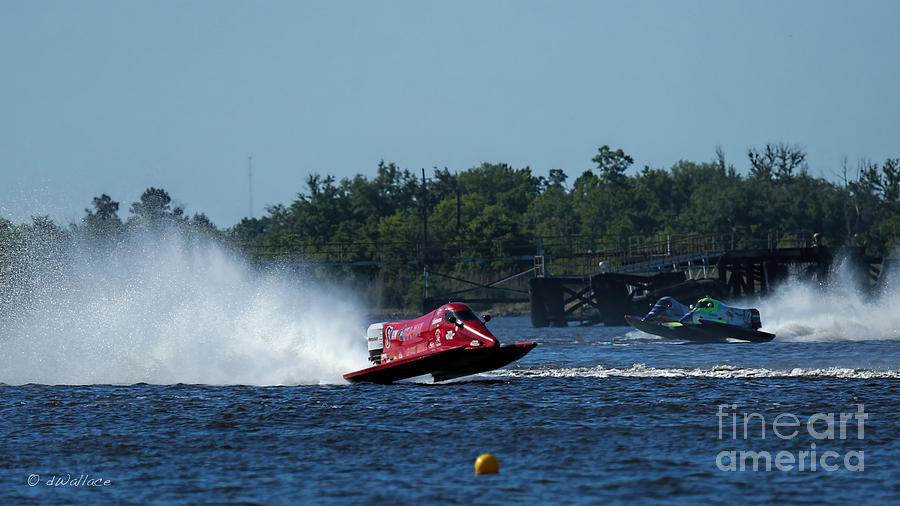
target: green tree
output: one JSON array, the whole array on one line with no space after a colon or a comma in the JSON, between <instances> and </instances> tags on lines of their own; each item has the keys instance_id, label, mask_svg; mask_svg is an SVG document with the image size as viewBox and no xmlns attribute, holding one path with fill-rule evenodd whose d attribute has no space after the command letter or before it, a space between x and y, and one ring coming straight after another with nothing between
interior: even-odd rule
<instances>
[{"instance_id":1,"label":"green tree","mask_svg":"<svg viewBox=\"0 0 900 506\"><path fill-rule=\"evenodd\" d=\"M566 181L568 177L562 169L550 169L548 178L545 183L544 188L548 189L552 188L563 189L563 191L566 187Z\"/></svg>"},{"instance_id":2,"label":"green tree","mask_svg":"<svg viewBox=\"0 0 900 506\"><path fill-rule=\"evenodd\" d=\"M118 215L119 203L115 201L107 194L103 194L99 197L94 197L92 202L93 210L89 209L85 209L86 214L82 222L88 234L93 237L99 239L112 239L123 231L123 225L121 220Z\"/></svg>"},{"instance_id":3,"label":"green tree","mask_svg":"<svg viewBox=\"0 0 900 506\"><path fill-rule=\"evenodd\" d=\"M4 218L0 218L0 290L4 287L9 275L16 257L21 247L21 234L19 228L15 226L12 222ZM0 299L2 297L2 291L0 291Z\"/></svg>"},{"instance_id":4,"label":"green tree","mask_svg":"<svg viewBox=\"0 0 900 506\"><path fill-rule=\"evenodd\" d=\"M184 209L178 206L172 209L170 205L172 200L167 191L160 188L151 187L144 191L140 197L140 200L131 204L130 211L135 219L141 223L155 225L167 221L178 221L183 217Z\"/></svg>"},{"instance_id":5,"label":"green tree","mask_svg":"<svg viewBox=\"0 0 900 506\"><path fill-rule=\"evenodd\" d=\"M766 180L774 177L782 181L788 180L795 175L794 171L798 169L803 173L807 173L806 158L806 152L799 145L789 145L785 143L768 143L761 151L753 147L749 148L747 153L751 164L751 176L760 179Z\"/></svg>"},{"instance_id":6,"label":"green tree","mask_svg":"<svg viewBox=\"0 0 900 506\"><path fill-rule=\"evenodd\" d=\"M530 235L541 236L559 236L573 234L578 230L577 219L573 209L572 200L561 186L553 185L547 188L531 202L526 214L528 225L526 230Z\"/></svg>"},{"instance_id":7,"label":"green tree","mask_svg":"<svg viewBox=\"0 0 900 506\"><path fill-rule=\"evenodd\" d=\"M622 149L618 149L614 151L607 145L603 145L598 150L598 154L593 157L592 161L597 163L597 167L601 174L602 180L607 183L616 184L622 183L625 179L625 171L632 165L634 161L632 157L624 153Z\"/></svg>"},{"instance_id":8,"label":"green tree","mask_svg":"<svg viewBox=\"0 0 900 506\"><path fill-rule=\"evenodd\" d=\"M205 213L195 213L188 222L190 230L208 237L222 238L224 235L209 218Z\"/></svg>"}]
</instances>

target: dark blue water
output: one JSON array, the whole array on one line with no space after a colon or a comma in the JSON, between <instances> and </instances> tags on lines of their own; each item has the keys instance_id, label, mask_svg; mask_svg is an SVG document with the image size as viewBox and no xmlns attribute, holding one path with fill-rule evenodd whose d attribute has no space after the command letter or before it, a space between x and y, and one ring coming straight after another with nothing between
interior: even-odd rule
<instances>
[{"instance_id":1,"label":"dark blue water","mask_svg":"<svg viewBox=\"0 0 900 506\"><path fill-rule=\"evenodd\" d=\"M449 383L409 382L387 386L338 384L267 387L188 385L0 386L0 503L157 503L240 502L269 504L322 503L595 503L608 500L660 503L886 503L900 500L900 382L900 341L889 340L686 345L638 335L625 328L531 329L523 318L496 318L490 326L503 342L534 340L542 344L513 367ZM767 469L721 470L720 452L765 451L770 454L810 452L814 443L817 457L832 451L824 462L834 470ZM815 413L834 414L834 439L816 439L805 424ZM801 423L795 437L782 439L772 433L773 418L787 412ZM488 451L500 460L499 475L475 476L473 460ZM754 412L747 439L743 438L743 415ZM818 435L828 432L827 420L812 424ZM761 438L759 418L768 420L766 439ZM731 405L724 419L716 416L720 405ZM737 438L732 437L731 413L737 417ZM844 439L840 438L841 412L846 414ZM866 419L848 418L863 409Z\"/></svg>"}]
</instances>

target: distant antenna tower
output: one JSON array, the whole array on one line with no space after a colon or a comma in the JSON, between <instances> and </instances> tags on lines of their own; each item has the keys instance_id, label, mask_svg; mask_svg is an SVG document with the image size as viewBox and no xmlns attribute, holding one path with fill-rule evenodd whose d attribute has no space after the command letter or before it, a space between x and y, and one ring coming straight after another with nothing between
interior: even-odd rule
<instances>
[{"instance_id":1,"label":"distant antenna tower","mask_svg":"<svg viewBox=\"0 0 900 506\"><path fill-rule=\"evenodd\" d=\"M249 202L249 216L252 220L253 216L253 198L252 175L252 156L248 156L248 180Z\"/></svg>"}]
</instances>

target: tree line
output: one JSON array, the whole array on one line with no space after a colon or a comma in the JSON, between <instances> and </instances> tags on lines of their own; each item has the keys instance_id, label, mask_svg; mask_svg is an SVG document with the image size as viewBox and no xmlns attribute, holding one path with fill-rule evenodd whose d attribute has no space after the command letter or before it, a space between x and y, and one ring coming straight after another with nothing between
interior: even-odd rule
<instances>
[{"instance_id":1,"label":"tree line","mask_svg":"<svg viewBox=\"0 0 900 506\"><path fill-rule=\"evenodd\" d=\"M628 174L634 159L620 149L601 146L592 160L595 166L582 172L570 183L566 172L551 168L548 177L534 175L529 167L517 169L503 163L487 163L457 173L435 168L423 186L415 174L392 163L380 162L373 180L361 175L342 179L314 174L307 177L306 188L291 205L274 205L260 218L244 218L227 232L242 243L275 248L293 242L381 242L420 241L424 239L423 215L427 217L428 238L437 242L452 240L480 243L487 239L530 240L536 236L560 236L578 234L631 236L661 234L714 233L756 234L773 231L806 231L823 233L831 245L865 244L870 252L887 254L897 243L900 226L900 158L890 158L881 163L864 160L853 170L844 163L834 181L810 175L803 148L782 143L747 149L748 175L739 174L719 149L713 162L680 161L668 169L645 168Z\"/></svg>"},{"instance_id":2,"label":"tree line","mask_svg":"<svg viewBox=\"0 0 900 506\"><path fill-rule=\"evenodd\" d=\"M47 246L79 238L101 244L117 240L131 232L166 227L214 239L254 254L290 254L310 244L368 244L380 253L400 255L428 239L429 245L458 244L459 254L482 255L493 241L533 243L535 237L584 235L621 237L697 233L763 234L773 232L821 232L829 246L862 245L871 253L889 254L900 240L900 158L889 158L880 163L864 159L851 168L845 161L831 180L810 175L806 151L795 145L775 143L747 150L747 174L738 173L719 148L710 162L679 161L668 169L651 168L633 169L633 156L604 144L591 159L593 165L572 180L562 169L551 169L547 177L535 175L529 167L515 168L503 163L486 163L461 171L434 168L424 182L418 175L393 163L379 162L373 179L362 175L338 180L332 176L308 175L306 186L292 203L271 205L261 218L245 218L229 228L217 228L203 212L188 216L163 189L149 188L129 207L130 217L124 221L119 215L119 203L106 194L93 198L81 222L62 227L47 217L35 217L30 224L15 225L0 217L0 269L9 269L11 258L37 243ZM323 274L363 288L367 299L380 306L415 306L421 294L421 272L394 264L352 269L331 269ZM498 265L456 266L458 275L493 277ZM362 248L360 255L374 256L374 250Z\"/></svg>"}]
</instances>

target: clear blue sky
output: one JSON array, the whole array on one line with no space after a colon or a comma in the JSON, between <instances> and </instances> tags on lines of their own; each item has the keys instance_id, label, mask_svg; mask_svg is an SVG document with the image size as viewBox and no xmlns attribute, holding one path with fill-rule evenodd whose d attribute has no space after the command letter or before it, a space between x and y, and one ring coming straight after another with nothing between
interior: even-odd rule
<instances>
[{"instance_id":1,"label":"clear blue sky","mask_svg":"<svg viewBox=\"0 0 900 506\"><path fill-rule=\"evenodd\" d=\"M531 167L538 176L562 167L572 179L593 164L589 161L602 143L626 150L640 167L668 168L680 159L710 161L718 144L739 171L747 171L746 148L781 141L806 147L812 174L833 178L846 156L853 168L862 156L877 161L900 156L900 2L798 1L584 1L104 1L0 1L0 215L18 223L43 213L63 222L78 221L93 197L107 192L126 209L149 186L164 187L189 213L204 212L220 227L230 226L248 214L247 156L253 154L255 216L263 215L264 206L293 201L309 173L372 176L381 158L412 170L437 166L461 171L486 161Z\"/></svg>"}]
</instances>

